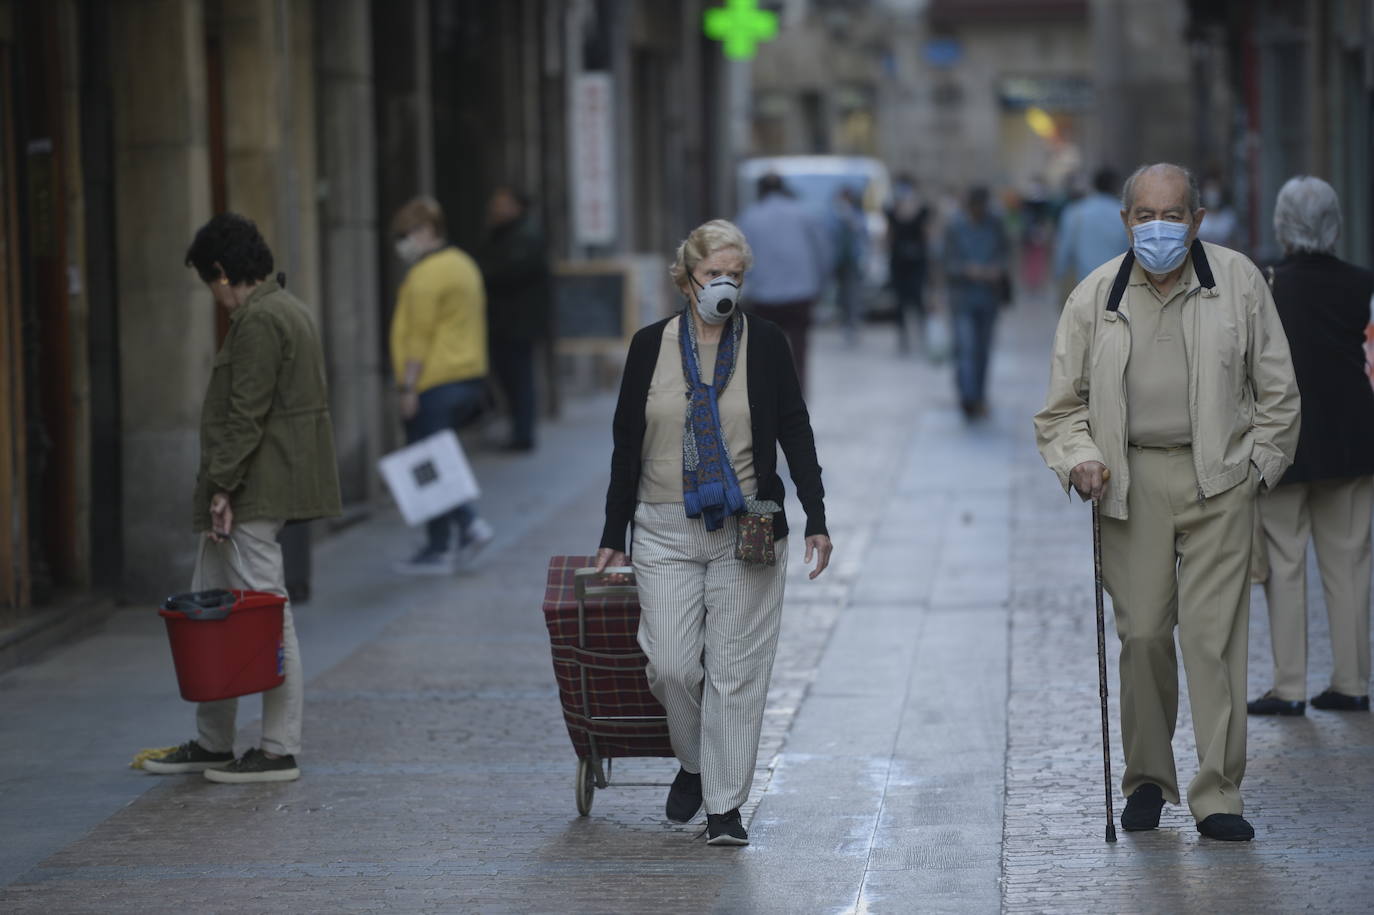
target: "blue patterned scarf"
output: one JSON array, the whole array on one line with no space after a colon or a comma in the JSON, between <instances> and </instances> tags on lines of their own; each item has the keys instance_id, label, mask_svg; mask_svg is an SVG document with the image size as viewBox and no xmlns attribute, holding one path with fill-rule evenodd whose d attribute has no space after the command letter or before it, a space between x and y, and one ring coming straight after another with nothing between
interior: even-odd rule
<instances>
[{"instance_id":1,"label":"blue patterned scarf","mask_svg":"<svg viewBox=\"0 0 1374 915\"><path fill-rule=\"evenodd\" d=\"M687 404L683 443L683 470L684 502L687 518L703 517L708 532L723 527L725 517L744 511L745 502L724 436L720 416L718 398L733 377L745 319L737 313L731 317L720 342L714 367L713 384L702 383L697 330L691 315L684 310L680 317L679 341L687 390Z\"/></svg>"}]
</instances>

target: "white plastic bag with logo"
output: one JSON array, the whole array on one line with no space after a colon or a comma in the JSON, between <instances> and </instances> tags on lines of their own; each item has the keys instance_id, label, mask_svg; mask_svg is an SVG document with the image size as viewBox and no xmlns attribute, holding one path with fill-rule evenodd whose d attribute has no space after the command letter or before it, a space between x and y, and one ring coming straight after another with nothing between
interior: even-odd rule
<instances>
[{"instance_id":1,"label":"white plastic bag with logo","mask_svg":"<svg viewBox=\"0 0 1374 915\"><path fill-rule=\"evenodd\" d=\"M444 430L383 457L379 462L379 469L406 523L413 526L446 513L459 506L480 498L480 489L456 434L451 430Z\"/></svg>"}]
</instances>

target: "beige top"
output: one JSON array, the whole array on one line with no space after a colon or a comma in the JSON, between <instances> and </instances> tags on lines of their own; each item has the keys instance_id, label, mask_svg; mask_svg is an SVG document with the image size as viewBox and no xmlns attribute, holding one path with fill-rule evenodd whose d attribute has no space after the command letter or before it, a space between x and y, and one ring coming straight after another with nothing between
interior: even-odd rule
<instances>
[{"instance_id":1,"label":"beige top","mask_svg":"<svg viewBox=\"0 0 1374 915\"><path fill-rule=\"evenodd\" d=\"M1130 329L1130 352L1125 374L1129 444L1150 447L1168 447L1192 444L1192 432L1188 396L1189 370L1183 332L1182 311L1189 289L1194 286L1192 261L1187 266L1172 289L1162 295L1150 282L1137 263L1133 270L1131 284L1127 288Z\"/></svg>"},{"instance_id":2,"label":"beige top","mask_svg":"<svg viewBox=\"0 0 1374 915\"><path fill-rule=\"evenodd\" d=\"M642 503L679 503L683 501L682 456L687 387L682 367L678 336L680 317L666 324L646 403L646 423L638 497ZM747 322L740 341L734 375L719 400L722 429L742 492L752 498L756 490L753 455L752 429L747 380ZM712 373L719 345L699 342L699 355L703 374Z\"/></svg>"}]
</instances>

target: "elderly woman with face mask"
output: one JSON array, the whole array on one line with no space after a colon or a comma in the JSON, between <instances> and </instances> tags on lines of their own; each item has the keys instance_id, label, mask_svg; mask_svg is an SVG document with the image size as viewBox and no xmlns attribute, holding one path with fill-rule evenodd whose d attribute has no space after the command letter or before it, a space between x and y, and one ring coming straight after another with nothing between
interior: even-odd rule
<instances>
[{"instance_id":1,"label":"elderly woman with face mask","mask_svg":"<svg viewBox=\"0 0 1374 915\"><path fill-rule=\"evenodd\" d=\"M1333 252L1342 226L1339 202L1333 187L1316 177L1292 177L1279 191L1273 222L1286 256L1271 272L1274 298L1290 344L1297 381L1302 394L1302 425L1294 464L1259 504L1271 570L1266 584L1275 672L1272 690L1248 704L1250 714L1303 715L1307 693L1306 580L1308 542L1314 542L1329 618L1334 668L1330 686L1310 701L1314 709L1368 712L1370 671L1371 515L1374 511L1374 395L1365 372L1364 335L1374 288L1374 272L1339 261Z\"/></svg>"},{"instance_id":2,"label":"elderly woman with face mask","mask_svg":"<svg viewBox=\"0 0 1374 915\"><path fill-rule=\"evenodd\" d=\"M614 447L598 569L627 564L631 552L642 608L639 642L649 660L646 672L653 692L666 708L672 744L681 767L666 802L667 818L687 823L706 805L709 845L744 845L749 841L739 811L751 787L770 675L778 638L787 564L788 523L782 508L785 488L777 471L777 449L782 447L805 514L806 562L817 561L811 579L825 571L832 549L826 527L821 474L808 413L788 341L776 324L739 311L741 288L753 255L743 233L729 221L715 220L696 228L678 249L671 273L686 302L681 313L639 330L630 345L613 426Z\"/></svg>"}]
</instances>

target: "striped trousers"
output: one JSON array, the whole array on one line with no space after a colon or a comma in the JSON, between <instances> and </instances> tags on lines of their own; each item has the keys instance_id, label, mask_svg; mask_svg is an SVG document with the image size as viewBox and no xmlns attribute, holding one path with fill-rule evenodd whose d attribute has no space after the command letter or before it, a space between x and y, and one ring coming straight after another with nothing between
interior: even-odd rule
<instances>
[{"instance_id":1,"label":"striped trousers","mask_svg":"<svg viewBox=\"0 0 1374 915\"><path fill-rule=\"evenodd\" d=\"M687 519L682 503L641 503L636 510L632 556L642 609L638 641L648 658L647 675L652 692L665 707L673 749L684 770L701 773L706 812L720 815L741 806L748 797L753 778L769 682L779 634L787 563L786 540L777 543L777 564L772 567L747 565L735 559L736 520L730 517L721 531L707 532L702 519Z\"/></svg>"}]
</instances>

